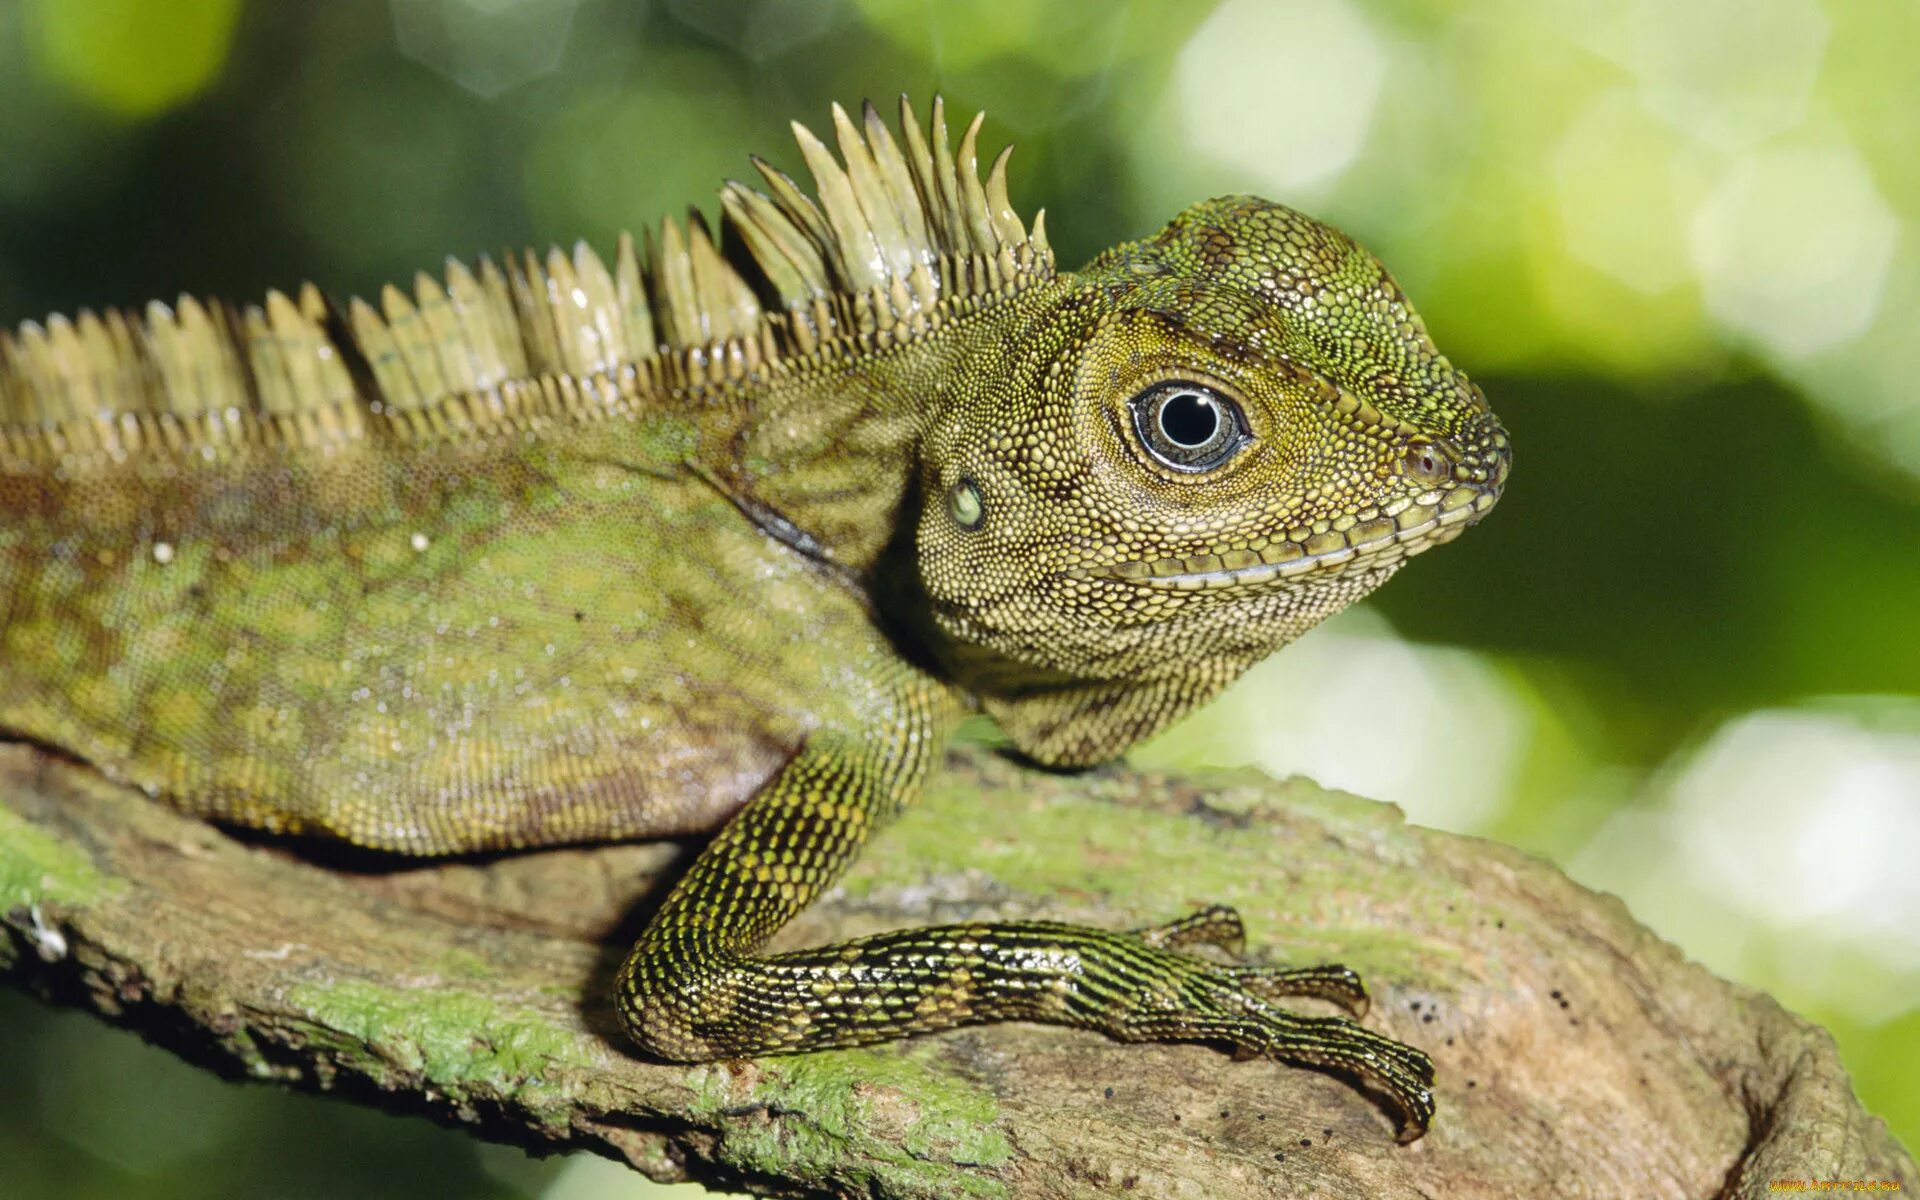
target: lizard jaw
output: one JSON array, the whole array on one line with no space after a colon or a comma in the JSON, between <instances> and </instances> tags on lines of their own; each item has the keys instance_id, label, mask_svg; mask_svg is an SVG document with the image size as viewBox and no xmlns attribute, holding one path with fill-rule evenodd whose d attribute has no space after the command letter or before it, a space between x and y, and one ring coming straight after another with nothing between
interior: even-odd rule
<instances>
[{"instance_id":1,"label":"lizard jaw","mask_svg":"<svg viewBox=\"0 0 1920 1200\"><path fill-rule=\"evenodd\" d=\"M1338 569L1359 560L1374 562L1396 561L1450 540L1493 507L1499 492L1472 486L1457 486L1443 492L1435 490L1388 504L1375 519L1351 524L1344 532L1330 528L1301 540L1276 539L1255 550L1119 563L1087 569L1085 575L1118 579L1157 589L1188 591L1249 587Z\"/></svg>"}]
</instances>

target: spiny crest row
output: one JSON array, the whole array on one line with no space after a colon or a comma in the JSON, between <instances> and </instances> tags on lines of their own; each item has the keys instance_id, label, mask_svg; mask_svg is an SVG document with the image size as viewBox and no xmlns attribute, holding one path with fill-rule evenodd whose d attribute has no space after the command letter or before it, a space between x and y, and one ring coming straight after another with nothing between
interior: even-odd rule
<instances>
[{"instance_id":1,"label":"spiny crest row","mask_svg":"<svg viewBox=\"0 0 1920 1200\"><path fill-rule=\"evenodd\" d=\"M870 103L858 124L837 104L832 114L840 157L797 122L794 133L817 186L817 200L768 162L754 158L768 192L729 181L719 194L727 222L758 277L753 283L724 257L696 213L683 226L668 218L643 251L623 234L611 270L589 246L507 258L505 271L484 257L475 270L450 259L443 281L417 274L410 294L389 285L375 306L355 298L341 314L309 283L294 298L277 291L242 311L185 297L173 308L155 301L142 314L85 312L0 332L0 433L16 452L38 437L63 451L132 449L156 442L211 446L270 426L297 443L361 436L369 410L398 417L458 406L462 428L485 423L487 410L506 412L544 396L629 393L655 385L697 386L785 368L786 360L850 338L886 342L922 334L948 314L1052 276L1042 213L1030 233L1007 199L1005 148L981 181L977 153L980 114L952 149L939 97L925 137L902 96L900 146ZM619 375L620 387L584 386ZM762 310L763 293L778 300L774 311Z\"/></svg>"}]
</instances>

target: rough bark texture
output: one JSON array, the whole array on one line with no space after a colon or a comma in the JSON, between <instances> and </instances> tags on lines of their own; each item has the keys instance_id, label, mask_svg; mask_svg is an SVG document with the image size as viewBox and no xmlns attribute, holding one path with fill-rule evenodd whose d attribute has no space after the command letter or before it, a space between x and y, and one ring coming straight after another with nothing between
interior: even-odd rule
<instances>
[{"instance_id":1,"label":"rough bark texture","mask_svg":"<svg viewBox=\"0 0 1920 1200\"><path fill-rule=\"evenodd\" d=\"M697 1067L645 1063L626 1053L606 998L622 946L687 848L639 844L424 865L232 837L23 746L0 746L0 966L11 980L62 1003L85 1005L210 1068L434 1116L537 1151L582 1147L625 1160L656 1179L692 1178L764 1194L880 1197L1067 1196L1747 1196L1782 1180L1870 1180L1920 1187L1914 1163L1854 1098L1828 1036L1760 995L1717 979L1636 924L1616 900L1583 890L1546 864L1499 845L1407 826L1393 807L1251 774L1174 775L1115 770L1068 778L1023 771L982 751L960 751L927 797L871 847L845 885L781 938L789 945L928 921L1037 914L1118 926L1155 922L1207 901L1238 905L1261 958L1347 961L1376 989L1372 1026L1428 1049L1439 1066L1440 1117L1424 1141L1400 1148L1381 1109L1340 1079L1267 1061L1236 1063L1206 1047L1124 1047L1089 1033L1033 1026L981 1027L869 1050Z\"/></svg>"}]
</instances>

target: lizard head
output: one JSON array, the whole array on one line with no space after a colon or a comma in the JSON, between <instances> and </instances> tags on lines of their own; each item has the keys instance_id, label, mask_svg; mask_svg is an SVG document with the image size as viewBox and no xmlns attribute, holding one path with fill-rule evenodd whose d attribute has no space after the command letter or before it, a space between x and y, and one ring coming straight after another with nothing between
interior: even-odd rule
<instances>
[{"instance_id":1,"label":"lizard head","mask_svg":"<svg viewBox=\"0 0 1920 1200\"><path fill-rule=\"evenodd\" d=\"M1025 753L1043 762L1071 765L1109 758L1207 698L1251 664L1387 580L1407 559L1453 538L1493 507L1509 472L1508 439L1479 389L1442 357L1382 264L1337 230L1274 203L1236 196L1194 205L1153 237L1119 247L1034 293L994 338L993 367L950 401L927 440L917 544L918 573L945 655Z\"/></svg>"}]
</instances>

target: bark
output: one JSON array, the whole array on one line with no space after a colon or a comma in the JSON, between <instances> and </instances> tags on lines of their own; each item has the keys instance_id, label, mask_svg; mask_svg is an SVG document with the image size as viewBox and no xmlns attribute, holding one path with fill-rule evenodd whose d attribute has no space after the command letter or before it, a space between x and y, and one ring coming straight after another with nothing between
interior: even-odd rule
<instances>
[{"instance_id":1,"label":"bark","mask_svg":"<svg viewBox=\"0 0 1920 1200\"><path fill-rule=\"evenodd\" d=\"M1025 771L980 750L959 751L927 798L875 841L845 885L781 936L788 946L928 921L1039 915L1122 927L1160 921L1203 902L1238 905L1258 956L1277 961L1341 960L1361 970L1376 993L1370 1026L1428 1049L1439 1067L1440 1116L1424 1141L1399 1147L1383 1110L1343 1079L1267 1061L1237 1062L1204 1046L1127 1047L1081 1031L1014 1025L974 1028L867 1050L698 1066L646 1063L626 1050L607 1000L622 948L689 847L629 844L427 864L226 834L25 746L0 746L0 971L56 1003L85 1006L214 1070L433 1116L536 1151L590 1148L664 1181L688 1178L761 1194L881 1197L1066 1196L1751 1196L1785 1180L1871 1180L1920 1188L1914 1163L1854 1098L1829 1037L1758 993L1717 979L1636 924L1617 900L1581 889L1547 864L1500 845L1407 826L1391 806L1249 774L1178 775L1117 769L1068 778Z\"/></svg>"}]
</instances>

